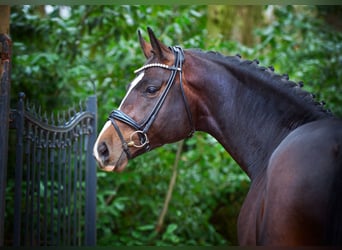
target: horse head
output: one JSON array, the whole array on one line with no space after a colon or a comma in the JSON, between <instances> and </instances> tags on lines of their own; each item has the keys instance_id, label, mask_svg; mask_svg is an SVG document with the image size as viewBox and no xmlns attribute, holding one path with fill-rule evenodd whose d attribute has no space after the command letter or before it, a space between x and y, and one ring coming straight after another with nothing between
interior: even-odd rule
<instances>
[{"instance_id":1,"label":"horse head","mask_svg":"<svg viewBox=\"0 0 342 250\"><path fill-rule=\"evenodd\" d=\"M127 164L128 160L162 145L180 140L186 137L194 132L192 117L186 94L185 80L183 72L184 52L180 47L168 47L157 39L152 30L148 28L150 43L146 42L139 31L138 34L141 47L144 54L147 60L143 66L135 71L137 76L129 85L128 90L118 109L111 112L107 121L101 131L94 146L94 155L99 164L100 168L106 171L122 171Z\"/></svg>"}]
</instances>

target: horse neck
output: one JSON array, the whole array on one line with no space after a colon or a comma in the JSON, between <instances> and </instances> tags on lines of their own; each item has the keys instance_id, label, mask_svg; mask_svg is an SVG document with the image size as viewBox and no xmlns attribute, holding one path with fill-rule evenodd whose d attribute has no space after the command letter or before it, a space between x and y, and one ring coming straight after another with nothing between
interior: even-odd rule
<instances>
[{"instance_id":1,"label":"horse neck","mask_svg":"<svg viewBox=\"0 0 342 250\"><path fill-rule=\"evenodd\" d=\"M303 101L301 96L293 93L284 85L292 83L268 71L261 74L257 71L265 70L247 61L242 61L238 58L227 59L219 55L217 61L204 57L208 54L193 54L187 61L192 73L186 80L189 84L191 101L194 105L195 125L197 130L207 132L216 138L225 148L251 179L264 171L267 167L267 163L270 156L279 143L294 129L302 124L322 118L327 115L311 103ZM279 78L279 83L273 81L275 77ZM303 93L308 94L302 90L295 90Z\"/></svg>"}]
</instances>

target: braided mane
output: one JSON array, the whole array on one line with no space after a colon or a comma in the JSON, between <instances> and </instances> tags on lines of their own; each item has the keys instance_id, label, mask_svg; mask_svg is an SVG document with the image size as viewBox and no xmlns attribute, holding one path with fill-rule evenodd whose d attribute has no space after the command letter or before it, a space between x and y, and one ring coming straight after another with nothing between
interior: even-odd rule
<instances>
[{"instance_id":1,"label":"braided mane","mask_svg":"<svg viewBox=\"0 0 342 250\"><path fill-rule=\"evenodd\" d=\"M316 111L322 112L328 115L332 115L330 110L324 108L325 102L323 101L318 101L315 99L315 95L307 91L302 88L304 84L302 81L296 82L290 80L288 74L279 74L275 72L273 66L266 67L264 66L260 66L258 60L250 60L242 59L238 53L236 56L225 56L220 53L212 51L206 52L199 50L194 50L195 52L202 53L207 57L211 59L219 62L222 64L234 65L238 67L246 70L246 73L253 74L258 78L280 88L285 92L292 96L296 96L306 103L311 105L314 109Z\"/></svg>"}]
</instances>

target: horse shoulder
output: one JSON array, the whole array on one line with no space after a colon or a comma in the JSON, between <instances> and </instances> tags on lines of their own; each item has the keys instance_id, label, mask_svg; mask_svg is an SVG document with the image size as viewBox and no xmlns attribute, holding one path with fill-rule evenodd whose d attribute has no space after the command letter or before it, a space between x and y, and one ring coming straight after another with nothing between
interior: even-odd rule
<instances>
[{"instance_id":1,"label":"horse shoulder","mask_svg":"<svg viewBox=\"0 0 342 250\"><path fill-rule=\"evenodd\" d=\"M307 177L311 175L317 175L313 176L320 179L323 177L317 173L328 173L330 168L335 169L341 165L342 145L342 121L333 119L326 119L313 122L304 125L294 130L281 142L273 153L270 158L268 169L268 174L272 174L273 171L280 171L290 173L295 176L305 175Z\"/></svg>"},{"instance_id":2,"label":"horse shoulder","mask_svg":"<svg viewBox=\"0 0 342 250\"><path fill-rule=\"evenodd\" d=\"M273 153L270 159L266 174L265 199L265 208L263 230L263 235L261 235L259 240L265 242L271 239L277 242L286 242L286 244L312 244L311 240L316 239L318 244L322 239L322 231L327 222L325 214L329 213L329 198L331 190L331 185L335 175L342 166L342 122L337 120L329 119L312 122L304 125L291 132L279 145Z\"/></svg>"}]
</instances>

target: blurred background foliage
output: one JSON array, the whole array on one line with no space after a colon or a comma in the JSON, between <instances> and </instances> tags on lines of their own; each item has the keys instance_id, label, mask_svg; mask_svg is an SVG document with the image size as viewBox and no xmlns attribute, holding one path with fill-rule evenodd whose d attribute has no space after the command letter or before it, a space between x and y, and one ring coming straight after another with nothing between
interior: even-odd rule
<instances>
[{"instance_id":1,"label":"blurred background foliage","mask_svg":"<svg viewBox=\"0 0 342 250\"><path fill-rule=\"evenodd\" d=\"M134 77L133 71L145 62L137 38L137 30L141 28L146 39L146 27L150 25L160 40L169 45L180 45L184 48L199 48L203 50L214 50L226 55L240 54L245 59L258 59L263 66L273 65L277 73L286 73L293 81L304 81L304 88L316 94L318 100L324 100L328 109L342 118L342 98L341 94L342 68L342 6L336 6L114 6L12 6L11 11L11 36L13 40L12 103L16 102L18 92L24 91L29 100L42 106L43 110L52 111L65 109L95 93L98 97L98 126L100 131L110 111L118 106L125 93L125 87ZM167 145L131 161L123 174L115 174L98 171L97 205L97 245L226 245L237 244L236 233L236 223L238 212L248 188L249 180L225 151L212 137L203 133L197 133L185 141L177 171L177 180L162 228L156 230L157 221L162 209L173 168L176 152L180 144Z\"/></svg>"}]
</instances>

